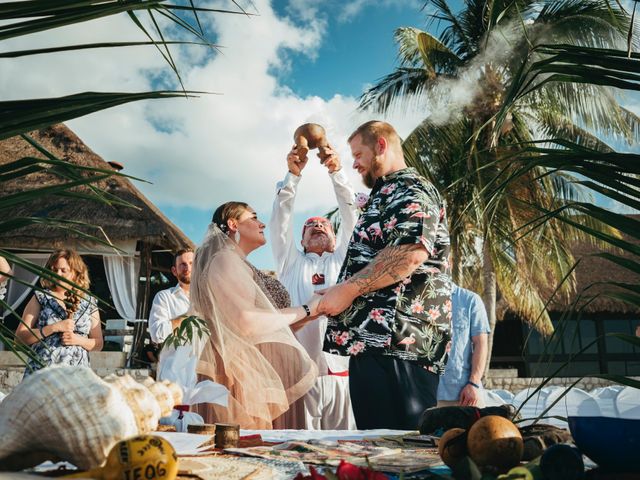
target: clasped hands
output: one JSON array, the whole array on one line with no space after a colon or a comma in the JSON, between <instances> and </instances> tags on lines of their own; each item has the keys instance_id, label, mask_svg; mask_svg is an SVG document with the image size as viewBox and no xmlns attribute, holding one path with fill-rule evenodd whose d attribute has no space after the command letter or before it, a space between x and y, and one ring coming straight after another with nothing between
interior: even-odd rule
<instances>
[{"instance_id":1,"label":"clasped hands","mask_svg":"<svg viewBox=\"0 0 640 480\"><path fill-rule=\"evenodd\" d=\"M294 145L287 156L287 163L289 172L296 176L300 176L302 171L308 162L308 157L304 160L302 160L298 157L296 144ZM317 155L320 159L322 164L328 169L329 173L333 173L341 169L341 164L337 154L330 145L326 147L324 160L319 153Z\"/></svg>"},{"instance_id":2,"label":"clasped hands","mask_svg":"<svg viewBox=\"0 0 640 480\"><path fill-rule=\"evenodd\" d=\"M62 345L67 346L80 345L85 338L74 333L75 325L75 321L71 318L64 320L52 324L53 329L53 333L61 333L61 341Z\"/></svg>"},{"instance_id":3,"label":"clasped hands","mask_svg":"<svg viewBox=\"0 0 640 480\"><path fill-rule=\"evenodd\" d=\"M321 315L330 315L334 316L339 314L348 308L353 302L358 295L357 291L352 284L346 282L326 289L315 292L313 296L307 304L311 314L292 325L294 330L298 330L316 319Z\"/></svg>"}]
</instances>

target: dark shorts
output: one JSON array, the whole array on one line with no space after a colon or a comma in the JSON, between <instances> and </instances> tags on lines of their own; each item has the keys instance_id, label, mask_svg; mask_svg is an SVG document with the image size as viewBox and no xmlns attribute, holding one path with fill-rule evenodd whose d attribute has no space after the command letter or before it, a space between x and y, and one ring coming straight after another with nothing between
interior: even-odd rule
<instances>
[{"instance_id":1,"label":"dark shorts","mask_svg":"<svg viewBox=\"0 0 640 480\"><path fill-rule=\"evenodd\" d=\"M373 429L380 428L410 430L417 430L420 417L424 410L437 405L437 392L439 376L426 370L419 364L391 357L375 355L350 356L349 372L351 401L356 422L358 429Z\"/></svg>"}]
</instances>

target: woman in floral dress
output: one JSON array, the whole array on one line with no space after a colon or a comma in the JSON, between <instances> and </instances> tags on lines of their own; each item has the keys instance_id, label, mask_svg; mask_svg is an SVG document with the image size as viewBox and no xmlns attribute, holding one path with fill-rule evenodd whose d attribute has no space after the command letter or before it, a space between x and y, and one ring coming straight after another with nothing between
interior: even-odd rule
<instances>
[{"instance_id":1,"label":"woman in floral dress","mask_svg":"<svg viewBox=\"0 0 640 480\"><path fill-rule=\"evenodd\" d=\"M38 360L30 359L25 372L25 376L42 367L56 364L89 366L89 351L102 350L103 342L99 313L95 299L76 289L70 284L65 282L54 283L47 279L42 278L40 282L45 292L37 291L26 306L23 316L23 321L17 328L16 337L26 345L30 345ZM45 266L54 273L87 291L90 283L86 265L80 256L73 250L58 250L52 254Z\"/></svg>"}]
</instances>

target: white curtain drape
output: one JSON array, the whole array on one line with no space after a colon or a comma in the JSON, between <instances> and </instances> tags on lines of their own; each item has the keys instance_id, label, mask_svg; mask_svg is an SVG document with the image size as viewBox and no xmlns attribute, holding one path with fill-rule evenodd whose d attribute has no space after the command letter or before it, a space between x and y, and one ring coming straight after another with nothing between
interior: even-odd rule
<instances>
[{"instance_id":1,"label":"white curtain drape","mask_svg":"<svg viewBox=\"0 0 640 480\"><path fill-rule=\"evenodd\" d=\"M127 249L119 245L117 246L128 252L126 254L104 255L103 260L108 284L113 301L117 311L121 318L126 319L136 319L136 305L139 279L140 259L134 254L135 245Z\"/></svg>"}]
</instances>

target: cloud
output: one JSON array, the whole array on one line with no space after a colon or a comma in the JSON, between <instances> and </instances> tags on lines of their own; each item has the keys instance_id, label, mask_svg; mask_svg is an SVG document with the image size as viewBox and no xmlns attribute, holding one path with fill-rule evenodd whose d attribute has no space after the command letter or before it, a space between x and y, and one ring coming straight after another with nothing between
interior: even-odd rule
<instances>
[{"instance_id":1,"label":"cloud","mask_svg":"<svg viewBox=\"0 0 640 480\"><path fill-rule=\"evenodd\" d=\"M263 214L269 211L277 181L286 173L285 157L292 144L292 133L298 125L312 120L327 126L330 141L335 145L358 190L365 190L353 170L346 139L356 126L372 117L356 112L357 102L355 98L336 95L327 100L315 96L299 97L279 81L278 72L288 68L287 53L296 52L313 58L322 44L326 21L309 15L306 19L277 16L267 0L253 1L259 15L251 17L218 14L201 17L216 43L224 46L221 53L213 53L201 47L173 50L187 89L217 93L196 98L140 102L111 109L71 121L69 125L95 151L108 160L117 160L125 165L124 172L153 182L137 185L154 203L163 206L209 209L232 199L247 201ZM5 61L0 76L0 88L13 98L54 96L89 90L116 91L141 91L176 80L168 75L166 63L153 47L140 48L106 49ZM55 39L59 44L145 38L128 18L124 16L95 22L12 42L13 48L25 48ZM336 203L326 171L318 162L310 162L303 179L303 189L296 205L302 210L324 211ZM399 112L391 120L405 136L420 120Z\"/></svg>"},{"instance_id":2,"label":"cloud","mask_svg":"<svg viewBox=\"0 0 640 480\"><path fill-rule=\"evenodd\" d=\"M304 20L323 18L326 19L330 16L339 22L349 22L353 20L367 8L383 9L394 8L404 8L409 7L417 12L424 7L424 2L419 0L326 0L319 2L316 0L289 0L288 4L288 9L296 16Z\"/></svg>"}]
</instances>

